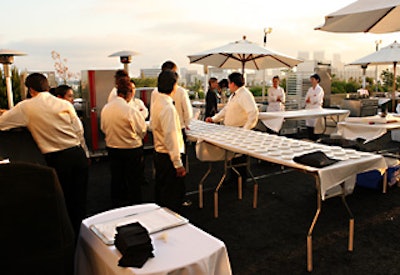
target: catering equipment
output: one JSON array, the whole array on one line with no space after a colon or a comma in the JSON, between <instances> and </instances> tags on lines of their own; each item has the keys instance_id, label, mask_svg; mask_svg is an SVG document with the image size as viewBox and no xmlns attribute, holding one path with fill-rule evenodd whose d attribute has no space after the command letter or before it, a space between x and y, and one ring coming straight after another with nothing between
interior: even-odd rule
<instances>
[{"instance_id":1,"label":"catering equipment","mask_svg":"<svg viewBox=\"0 0 400 275\"><path fill-rule=\"evenodd\" d=\"M378 110L378 105L379 99L367 98L347 98L342 101L341 106L340 104L341 109L345 109L350 110L350 116L357 117L372 116L377 114Z\"/></svg>"},{"instance_id":2,"label":"catering equipment","mask_svg":"<svg viewBox=\"0 0 400 275\"><path fill-rule=\"evenodd\" d=\"M86 104L83 106L84 110L82 110L82 116L85 134L85 138L89 149L92 152L99 152L105 149L105 144L104 135L100 129L100 114L102 109L106 103L110 92L114 86L114 78L115 70L86 70L81 72L81 80L82 96L83 100Z\"/></svg>"}]
</instances>

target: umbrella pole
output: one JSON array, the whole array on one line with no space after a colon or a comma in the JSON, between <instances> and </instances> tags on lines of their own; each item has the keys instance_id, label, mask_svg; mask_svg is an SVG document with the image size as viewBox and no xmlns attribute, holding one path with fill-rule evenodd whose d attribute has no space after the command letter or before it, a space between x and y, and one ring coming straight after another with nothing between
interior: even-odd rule
<instances>
[{"instance_id":1,"label":"umbrella pole","mask_svg":"<svg viewBox=\"0 0 400 275\"><path fill-rule=\"evenodd\" d=\"M394 62L393 77L394 77L393 82L392 100L392 112L395 112L396 107L395 105L396 99L395 101L396 95L395 96L396 86L396 72L397 62Z\"/></svg>"},{"instance_id":2,"label":"umbrella pole","mask_svg":"<svg viewBox=\"0 0 400 275\"><path fill-rule=\"evenodd\" d=\"M204 94L205 96L208 90L207 86L208 84L207 85L208 81L208 66L206 65L203 66L204 78L204 84L203 82L204 88L203 86L204 92Z\"/></svg>"}]
</instances>

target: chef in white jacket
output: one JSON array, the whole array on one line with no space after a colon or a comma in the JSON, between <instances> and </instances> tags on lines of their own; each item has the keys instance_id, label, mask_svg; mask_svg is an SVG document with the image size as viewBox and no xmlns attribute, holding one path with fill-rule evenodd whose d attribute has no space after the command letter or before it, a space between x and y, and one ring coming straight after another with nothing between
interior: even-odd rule
<instances>
[{"instance_id":1,"label":"chef in white jacket","mask_svg":"<svg viewBox=\"0 0 400 275\"><path fill-rule=\"evenodd\" d=\"M308 91L305 98L305 109L322 109L324 96L324 92L323 88L319 85L320 80L320 76L318 74L314 74L310 76L311 86ZM315 141L318 137L314 132L314 127L315 129L317 122L318 124L318 119L307 119L306 121L306 125L308 129L309 138Z\"/></svg>"},{"instance_id":2,"label":"chef in white jacket","mask_svg":"<svg viewBox=\"0 0 400 275\"><path fill-rule=\"evenodd\" d=\"M274 84L268 90L268 104L267 111L269 112L284 111L285 109L285 92L283 88L279 86L280 82L279 76L274 76L272 80L272 84Z\"/></svg>"}]
</instances>

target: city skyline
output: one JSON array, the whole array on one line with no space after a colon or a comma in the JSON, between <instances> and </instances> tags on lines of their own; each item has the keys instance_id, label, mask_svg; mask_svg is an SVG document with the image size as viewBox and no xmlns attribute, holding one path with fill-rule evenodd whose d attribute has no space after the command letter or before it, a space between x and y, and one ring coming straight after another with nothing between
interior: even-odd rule
<instances>
[{"instance_id":1,"label":"city skyline","mask_svg":"<svg viewBox=\"0 0 400 275\"><path fill-rule=\"evenodd\" d=\"M382 40L381 48L396 40L396 33L379 35L366 33L348 34L331 33L313 30L324 21L324 16L353 2L352 0L323 1L310 0L306 1L281 1L269 3L254 0L214 1L206 0L199 2L172 0L168 2L123 0L117 1L95 0L90 1L62 0L56 2L16 0L2 4L4 10L8 11L3 19L8 27L0 29L0 48L22 51L29 55L15 58L15 66L22 70L26 69L30 71L53 69L54 61L51 57L51 51L55 50L65 59L71 71L76 72L91 69L117 69L123 67L118 58L110 58L109 55L119 50L132 50L140 53L133 57L130 67L132 76L138 77L142 68L157 68L166 60L174 60L180 68L202 71L202 65L189 64L188 55L226 44L241 39L244 34L252 42L263 45L264 28L271 27L272 31L267 38L267 48L297 57L300 52L324 52L326 56L340 54L343 63L347 63L375 51L375 40Z\"/></svg>"}]
</instances>

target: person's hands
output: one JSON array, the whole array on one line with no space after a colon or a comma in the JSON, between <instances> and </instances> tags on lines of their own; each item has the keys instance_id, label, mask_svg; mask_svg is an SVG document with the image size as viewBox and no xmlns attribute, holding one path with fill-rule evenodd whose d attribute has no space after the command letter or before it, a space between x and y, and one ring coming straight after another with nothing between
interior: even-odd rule
<instances>
[{"instance_id":1,"label":"person's hands","mask_svg":"<svg viewBox=\"0 0 400 275\"><path fill-rule=\"evenodd\" d=\"M305 102L308 103L310 103L310 101L311 103L310 98L307 98Z\"/></svg>"},{"instance_id":2,"label":"person's hands","mask_svg":"<svg viewBox=\"0 0 400 275\"><path fill-rule=\"evenodd\" d=\"M186 171L184 167L182 166L177 168L176 169L176 176L179 177L184 177L186 175Z\"/></svg>"},{"instance_id":3,"label":"person's hands","mask_svg":"<svg viewBox=\"0 0 400 275\"><path fill-rule=\"evenodd\" d=\"M277 102L281 102L281 99L278 95L277 100Z\"/></svg>"},{"instance_id":4,"label":"person's hands","mask_svg":"<svg viewBox=\"0 0 400 275\"><path fill-rule=\"evenodd\" d=\"M209 123L213 123L213 121L211 117L208 117L204 120Z\"/></svg>"}]
</instances>

